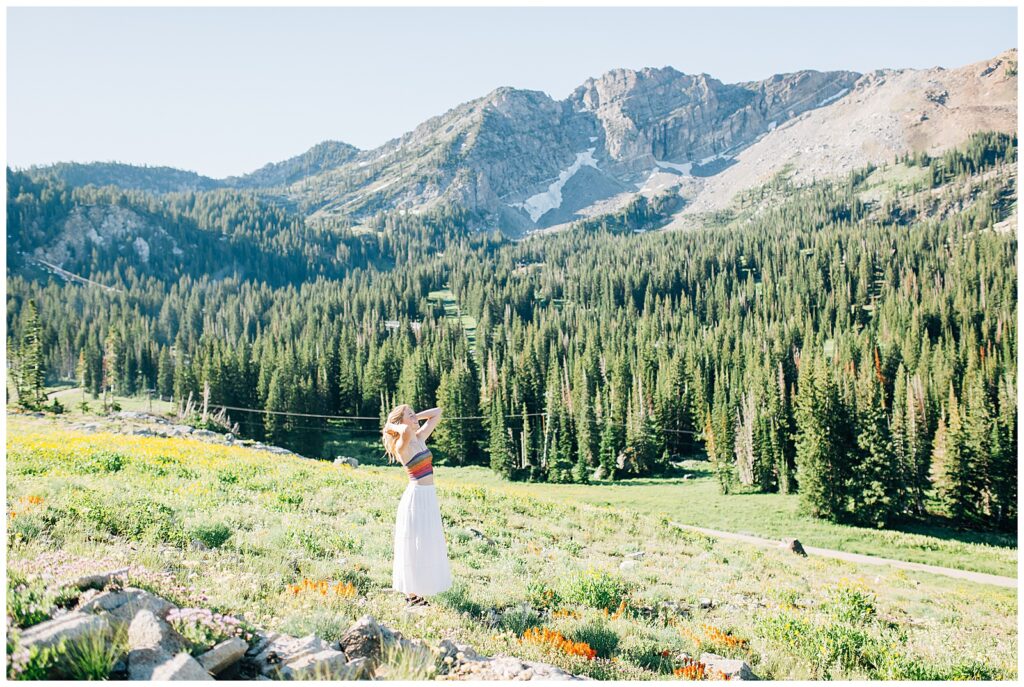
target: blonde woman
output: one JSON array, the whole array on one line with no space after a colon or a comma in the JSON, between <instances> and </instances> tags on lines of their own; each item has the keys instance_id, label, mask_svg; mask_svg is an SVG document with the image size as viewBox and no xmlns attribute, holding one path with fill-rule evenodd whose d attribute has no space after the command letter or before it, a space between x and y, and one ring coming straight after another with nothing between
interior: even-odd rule
<instances>
[{"instance_id":1,"label":"blonde woman","mask_svg":"<svg viewBox=\"0 0 1024 687\"><path fill-rule=\"evenodd\" d=\"M425 442L441 419L441 410L436 408L416 414L409 405L401 404L389 413L383 432L383 443L390 459L402 464L409 476L409 481L398 506L395 533L393 573L393 588L404 593L410 606L428 604L423 597L445 591L452 583L446 545L433 477L432 455Z\"/></svg>"}]
</instances>

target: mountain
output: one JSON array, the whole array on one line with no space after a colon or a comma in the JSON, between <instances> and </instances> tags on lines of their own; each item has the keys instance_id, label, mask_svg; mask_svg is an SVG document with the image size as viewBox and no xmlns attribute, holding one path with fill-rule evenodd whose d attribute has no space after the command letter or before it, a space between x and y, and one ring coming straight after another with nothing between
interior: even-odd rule
<instances>
[{"instance_id":1,"label":"mountain","mask_svg":"<svg viewBox=\"0 0 1024 687\"><path fill-rule=\"evenodd\" d=\"M351 160L360 151L355 146L339 141L325 141L314 146L302 154L281 162L268 164L252 173L236 177L228 177L223 181L226 185L238 188L268 188L289 185L311 176L332 170Z\"/></svg>"},{"instance_id":2,"label":"mountain","mask_svg":"<svg viewBox=\"0 0 1024 687\"><path fill-rule=\"evenodd\" d=\"M849 93L824 108L812 110L792 119L737 155L735 164L720 174L705 180L701 187L690 190L691 201L681 214L688 215L725 208L738 192L758 186L785 169L791 181L799 183L836 176L869 164L879 164L907 152L936 155L965 142L973 132L989 130L1012 134L1017 132L1017 50L1012 48L991 59L957 68L879 70L860 77Z\"/></svg>"},{"instance_id":3,"label":"mountain","mask_svg":"<svg viewBox=\"0 0 1024 687\"><path fill-rule=\"evenodd\" d=\"M32 175L55 175L69 185L110 184L157 193L222 188L248 189L307 217L363 221L384 210L417 213L455 204L473 212L479 228L499 228L514 235L627 209L640 197L671 196L684 217L725 207L735 195L785 170L795 182L844 174L857 167L908 152L939 152L963 142L973 131L1016 131L1016 49L959 69L881 70L864 75L853 72L806 70L728 85L706 74L684 74L672 68L617 69L587 80L560 101L543 92L503 87L428 119L412 130L372 150L361 150L340 141L325 141L298 156L237 177L218 180L167 168L67 164L29 170Z\"/></svg>"},{"instance_id":4,"label":"mountain","mask_svg":"<svg viewBox=\"0 0 1024 687\"><path fill-rule=\"evenodd\" d=\"M35 166L24 171L34 178L51 178L73 187L89 185L104 186L114 186L125 189L140 190L157 194L193 191L206 191L224 187L224 182L192 172L164 166L139 166L113 162L98 162L94 163L59 163L48 166Z\"/></svg>"}]
</instances>

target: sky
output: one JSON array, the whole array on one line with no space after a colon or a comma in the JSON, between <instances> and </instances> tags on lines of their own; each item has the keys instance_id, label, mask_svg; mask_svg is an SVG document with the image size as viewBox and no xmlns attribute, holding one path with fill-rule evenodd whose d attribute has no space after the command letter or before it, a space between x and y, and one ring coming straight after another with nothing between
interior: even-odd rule
<instances>
[{"instance_id":1,"label":"sky","mask_svg":"<svg viewBox=\"0 0 1024 687\"><path fill-rule=\"evenodd\" d=\"M686 73L706 73L726 83L759 79L800 69L869 71L881 68L955 67L989 58L1018 44L1016 7L718 8L469 8L40 8L7 9L7 165L18 168L61 161L115 161L182 168L215 177L240 174L295 155L326 139L341 140L367 150L404 133L424 120L503 85L543 91L561 100L586 79L615 68L672 67Z\"/></svg>"}]
</instances>

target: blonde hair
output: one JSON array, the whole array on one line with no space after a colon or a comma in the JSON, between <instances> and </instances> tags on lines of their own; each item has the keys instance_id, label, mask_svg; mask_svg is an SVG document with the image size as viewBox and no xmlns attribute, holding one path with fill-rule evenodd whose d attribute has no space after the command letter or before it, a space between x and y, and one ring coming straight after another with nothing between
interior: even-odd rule
<instances>
[{"instance_id":1,"label":"blonde hair","mask_svg":"<svg viewBox=\"0 0 1024 687\"><path fill-rule=\"evenodd\" d=\"M411 409L408 404L402 404L397 406L388 414L386 423L382 431L382 438L385 449L389 459L392 462L402 463L399 452L399 450L403 443L404 432L392 426L398 424L404 416L407 409Z\"/></svg>"}]
</instances>

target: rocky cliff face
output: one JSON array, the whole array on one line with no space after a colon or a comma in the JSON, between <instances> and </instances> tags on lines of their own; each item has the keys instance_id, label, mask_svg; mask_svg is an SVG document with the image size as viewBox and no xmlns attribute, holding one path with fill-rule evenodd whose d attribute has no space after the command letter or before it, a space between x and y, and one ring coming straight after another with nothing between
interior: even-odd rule
<instances>
[{"instance_id":1,"label":"rocky cliff face","mask_svg":"<svg viewBox=\"0 0 1024 687\"><path fill-rule=\"evenodd\" d=\"M124 177L134 187L163 191L211 187L251 188L309 216L346 216L358 220L380 211L421 212L441 204L458 204L479 212L481 225L518 234L620 209L641 195L677 194L689 204L684 213L723 206L738 191L760 182L784 164L818 178L845 173L857 165L910 150L939 151L981 129L1016 130L1016 50L1009 50L989 61L952 70L885 70L864 76L849 71L780 73L762 81L726 84L706 74L684 74L672 68L617 69L587 80L561 101L537 91L500 88L422 123L413 130L372 150L360 151L345 143L327 141L292 159L270 165L242 177L214 180L149 167L128 173L119 167L113 181L109 165L96 171L108 184ZM88 178L88 165L73 166L74 179Z\"/></svg>"},{"instance_id":2,"label":"rocky cliff face","mask_svg":"<svg viewBox=\"0 0 1024 687\"><path fill-rule=\"evenodd\" d=\"M668 68L635 70L617 69L585 82L561 102L541 92L501 88L429 120L407 134L372 151L362 152L311 186L306 180L289 188L285 194L314 213L362 215L382 209L421 210L443 202L458 203L486 214L497 227L526 230L571 220L587 207L616 196L636 192L652 172L663 170L678 176L711 173L733 154L789 118L829 102L849 88L859 75L851 72L801 72L745 84L725 84L705 74L689 75Z\"/></svg>"}]
</instances>

